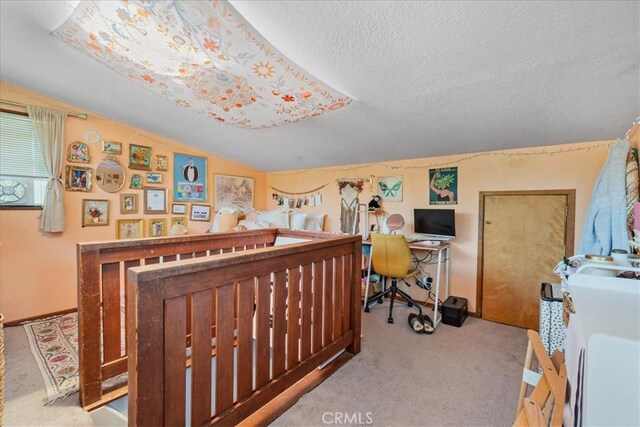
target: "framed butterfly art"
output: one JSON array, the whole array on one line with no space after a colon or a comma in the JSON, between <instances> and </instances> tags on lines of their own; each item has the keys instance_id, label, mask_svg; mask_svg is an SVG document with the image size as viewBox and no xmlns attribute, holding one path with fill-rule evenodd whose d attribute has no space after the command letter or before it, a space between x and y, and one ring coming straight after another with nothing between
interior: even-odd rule
<instances>
[{"instance_id":1,"label":"framed butterfly art","mask_svg":"<svg viewBox=\"0 0 640 427\"><path fill-rule=\"evenodd\" d=\"M378 184L379 192L384 202L401 202L403 199L403 180L402 176L389 176L387 177L378 177Z\"/></svg>"}]
</instances>

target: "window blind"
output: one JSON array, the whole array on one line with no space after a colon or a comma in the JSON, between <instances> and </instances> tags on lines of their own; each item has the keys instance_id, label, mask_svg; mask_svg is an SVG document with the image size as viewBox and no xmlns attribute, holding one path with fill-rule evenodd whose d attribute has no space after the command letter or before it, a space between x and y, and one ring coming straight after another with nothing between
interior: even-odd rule
<instances>
[{"instance_id":1,"label":"window blind","mask_svg":"<svg viewBox=\"0 0 640 427\"><path fill-rule=\"evenodd\" d=\"M0 175L5 175L23 177L47 178L48 174L44 165L41 149L36 137L35 131L28 117L16 114L0 112Z\"/></svg>"}]
</instances>

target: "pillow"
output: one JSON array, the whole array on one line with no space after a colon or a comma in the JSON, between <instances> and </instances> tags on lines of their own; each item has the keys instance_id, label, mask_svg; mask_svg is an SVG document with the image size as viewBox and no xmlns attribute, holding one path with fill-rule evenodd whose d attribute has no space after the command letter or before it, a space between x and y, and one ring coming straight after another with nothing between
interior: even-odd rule
<instances>
[{"instance_id":1,"label":"pillow","mask_svg":"<svg viewBox=\"0 0 640 427\"><path fill-rule=\"evenodd\" d=\"M325 214L321 213L319 214L307 214L305 218L303 226L303 230L310 231L323 231L323 229Z\"/></svg>"},{"instance_id":2,"label":"pillow","mask_svg":"<svg viewBox=\"0 0 640 427\"><path fill-rule=\"evenodd\" d=\"M261 213L258 217L259 221L265 221L271 224L271 226L281 228L289 228L288 209L279 208L270 211L266 211Z\"/></svg>"},{"instance_id":3,"label":"pillow","mask_svg":"<svg viewBox=\"0 0 640 427\"><path fill-rule=\"evenodd\" d=\"M289 214L289 221L290 229L295 230L302 230L304 226L304 222L307 216L307 213L299 212L293 212Z\"/></svg>"},{"instance_id":4,"label":"pillow","mask_svg":"<svg viewBox=\"0 0 640 427\"><path fill-rule=\"evenodd\" d=\"M245 230L251 230L271 227L271 226L268 222L264 221L257 221L240 220L238 224L240 226L244 227Z\"/></svg>"}]
</instances>

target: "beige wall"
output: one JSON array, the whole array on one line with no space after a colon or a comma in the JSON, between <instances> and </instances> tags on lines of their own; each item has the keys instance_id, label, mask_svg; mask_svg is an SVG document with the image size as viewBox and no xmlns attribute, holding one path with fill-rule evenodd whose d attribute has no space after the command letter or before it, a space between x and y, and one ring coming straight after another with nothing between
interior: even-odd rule
<instances>
[{"instance_id":1,"label":"beige wall","mask_svg":"<svg viewBox=\"0 0 640 427\"><path fill-rule=\"evenodd\" d=\"M458 166L458 204L453 206L456 210L457 239L452 243L452 263L451 294L469 298L469 309L475 313L478 240L479 191L513 190L576 189L576 237L575 248L578 249L579 239L593 186L607 155L606 141L589 143L515 150L499 153L484 153L472 159L467 155L418 159L369 165L355 165L290 172L272 173L267 174L267 184L283 191L301 192L329 183L322 191L323 206L303 209L312 212L326 212L329 216L325 226L334 231L340 230L340 199L336 179L343 177L359 177L403 175L404 183L403 202L383 203L384 212L403 214L407 226L401 231L407 235L413 232L413 208L428 207L428 169L444 163L452 162L449 166ZM368 203L375 191L375 182L373 194L366 183L359 202ZM424 299L426 292L412 287L411 292L416 298ZM276 202L271 199L272 188L268 188L267 204L275 208ZM559 153L560 150L578 149L592 147L588 150ZM540 153L544 151L555 154L521 155L525 153Z\"/></svg>"},{"instance_id":2,"label":"beige wall","mask_svg":"<svg viewBox=\"0 0 640 427\"><path fill-rule=\"evenodd\" d=\"M138 194L139 204L142 204L142 190L130 190L127 184L120 192L111 194L103 191L94 184L92 192L65 192L66 230L62 233L48 234L38 231L40 210L0 210L0 310L8 321L44 314L76 306L76 260L75 243L79 242L114 239L116 231L115 223L118 218L167 218L167 224L171 215L144 215L140 206L139 214L121 215L119 197L123 192ZM129 143L151 146L153 155L160 154L168 155L171 163L173 152L190 153L207 157L208 191L206 203L213 204L213 174L228 174L255 177L255 206L260 209L265 207L266 178L263 172L194 149L183 144L132 128L89 113L89 119L85 121L72 117L67 118L65 126L65 141L67 145L72 141L83 140L83 134L90 129L98 131L104 139L123 142L123 154L117 157L123 165L127 164ZM79 111L78 107L66 105L0 81L0 95L2 99L74 111ZM109 226L81 227L81 209L82 199L110 199L110 222ZM100 143L89 144L91 152L91 167L95 167L104 157ZM208 229L212 223L198 222L188 222L189 233L201 233ZM169 172L163 172L163 183L155 185L169 188L169 203L172 199L172 167ZM145 171L132 171L127 168L127 178L133 173L141 173L144 178ZM3 108L24 111L4 104Z\"/></svg>"}]
</instances>

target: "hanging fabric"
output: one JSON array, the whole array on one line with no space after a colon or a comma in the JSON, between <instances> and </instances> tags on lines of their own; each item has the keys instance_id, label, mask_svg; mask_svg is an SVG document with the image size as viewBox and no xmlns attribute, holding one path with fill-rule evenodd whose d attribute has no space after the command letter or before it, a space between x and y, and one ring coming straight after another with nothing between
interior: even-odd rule
<instances>
[{"instance_id":1,"label":"hanging fabric","mask_svg":"<svg viewBox=\"0 0 640 427\"><path fill-rule=\"evenodd\" d=\"M350 234L359 232L358 224L359 220L357 213L358 203L359 205L358 194L362 191L363 185L363 181L340 181L339 186L341 197L341 231L347 234Z\"/></svg>"},{"instance_id":2,"label":"hanging fabric","mask_svg":"<svg viewBox=\"0 0 640 427\"><path fill-rule=\"evenodd\" d=\"M177 106L203 114L219 122L245 128L268 127L296 122L318 116L347 106L351 100L308 74L279 52L246 21L228 1L81 1L67 21L51 34L116 72Z\"/></svg>"},{"instance_id":3,"label":"hanging fabric","mask_svg":"<svg viewBox=\"0 0 640 427\"><path fill-rule=\"evenodd\" d=\"M611 145L608 158L596 182L587 214L585 220L581 241L580 254L610 255L612 249L629 249L629 242L627 235L626 167L630 144L625 138Z\"/></svg>"},{"instance_id":4,"label":"hanging fabric","mask_svg":"<svg viewBox=\"0 0 640 427\"><path fill-rule=\"evenodd\" d=\"M43 158L49 177L46 189L43 208L40 219L40 230L51 233L64 231L65 217L63 199L63 189L61 176L64 152L63 148L64 126L68 112L28 105L26 107L40 145Z\"/></svg>"}]
</instances>

